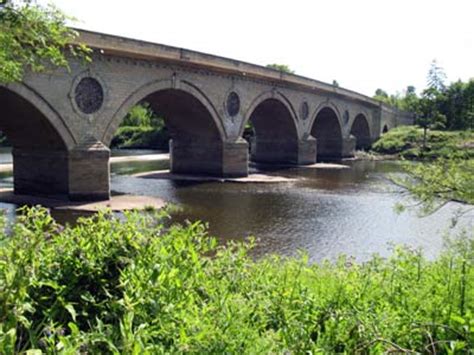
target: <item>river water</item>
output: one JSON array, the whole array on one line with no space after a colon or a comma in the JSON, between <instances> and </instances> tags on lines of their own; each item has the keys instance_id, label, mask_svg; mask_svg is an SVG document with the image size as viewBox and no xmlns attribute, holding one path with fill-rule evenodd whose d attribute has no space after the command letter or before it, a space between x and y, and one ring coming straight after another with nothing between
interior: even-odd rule
<instances>
[{"instance_id":1,"label":"river water","mask_svg":"<svg viewBox=\"0 0 474 355\"><path fill-rule=\"evenodd\" d=\"M308 253L311 261L334 260L340 254L350 255L363 262L376 253L385 256L389 255L394 245L404 244L414 248L421 248L428 257L434 257L441 252L446 234L458 234L461 229L468 229L472 234L473 218L463 217L454 229L449 229L452 216L462 206L452 203L432 215L420 218L415 211L396 213L393 206L407 198L390 180L390 176L402 172L399 162L350 161L342 163L349 167L342 169L293 169L275 170L267 173L273 175L296 178L296 182L284 183L248 183L184 182L138 178L131 175L140 172L167 169L169 161L134 161L134 162L112 164L111 186L114 193L123 193L156 196L180 206L181 210L172 216L176 222L202 220L208 223L210 233L223 242L230 240L243 240L249 236L257 237L258 243L253 253L257 256L274 253L287 256L295 255L300 251ZM53 212L58 221L72 220L76 217L72 212ZM113 155L130 155L156 153L152 151L117 151ZM12 186L12 177L5 173L0 181L0 186ZM8 151L0 154L0 164L9 162ZM13 214L15 206L6 204L0 205Z\"/></svg>"}]
</instances>

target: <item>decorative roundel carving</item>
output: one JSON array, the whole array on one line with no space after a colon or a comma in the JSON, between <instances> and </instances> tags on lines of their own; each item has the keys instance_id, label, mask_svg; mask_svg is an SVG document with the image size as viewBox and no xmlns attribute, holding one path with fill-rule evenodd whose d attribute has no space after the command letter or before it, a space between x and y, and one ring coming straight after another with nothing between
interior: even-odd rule
<instances>
[{"instance_id":1,"label":"decorative roundel carving","mask_svg":"<svg viewBox=\"0 0 474 355\"><path fill-rule=\"evenodd\" d=\"M306 120L308 118L309 114L309 107L307 102L305 100L301 105L300 110L300 114L303 120Z\"/></svg>"},{"instance_id":2,"label":"decorative roundel carving","mask_svg":"<svg viewBox=\"0 0 474 355\"><path fill-rule=\"evenodd\" d=\"M347 124L349 121L349 114L348 110L345 110L343 116L344 124Z\"/></svg>"},{"instance_id":3,"label":"decorative roundel carving","mask_svg":"<svg viewBox=\"0 0 474 355\"><path fill-rule=\"evenodd\" d=\"M237 115L239 113L240 107L240 99L237 93L233 92L230 92L227 98L226 104L227 112L229 116L233 117Z\"/></svg>"},{"instance_id":4,"label":"decorative roundel carving","mask_svg":"<svg viewBox=\"0 0 474 355\"><path fill-rule=\"evenodd\" d=\"M80 80L75 89L74 94L74 98L78 108L82 112L86 114L91 114L97 112L101 107L103 103L104 99L104 92L101 84L95 79L91 77L85 77Z\"/></svg>"}]
</instances>

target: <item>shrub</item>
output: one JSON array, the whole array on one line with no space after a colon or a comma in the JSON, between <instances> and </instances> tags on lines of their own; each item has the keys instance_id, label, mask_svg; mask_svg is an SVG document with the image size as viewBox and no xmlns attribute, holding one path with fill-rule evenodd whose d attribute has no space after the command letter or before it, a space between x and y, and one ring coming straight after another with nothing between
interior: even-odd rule
<instances>
[{"instance_id":1,"label":"shrub","mask_svg":"<svg viewBox=\"0 0 474 355\"><path fill-rule=\"evenodd\" d=\"M383 135L381 138L372 145L372 150L378 153L387 154L399 154L403 157L409 159L435 159L441 157L454 157L465 158L474 157L474 133L466 131L455 132L435 131L430 131L427 136L426 146L423 148L423 130L413 126L401 126L391 130Z\"/></svg>"},{"instance_id":2,"label":"shrub","mask_svg":"<svg viewBox=\"0 0 474 355\"><path fill-rule=\"evenodd\" d=\"M473 347L474 335L473 245L466 243L462 248L452 249L435 261L427 261L419 252L402 248L396 249L392 258L386 260L376 257L363 265L343 256L335 263L309 264L306 257L286 259L274 256L254 261L247 255L252 243L218 246L216 240L208 236L204 225L199 222L165 227L163 214L126 213L123 219L104 213L78 221L77 225L63 228L56 224L45 209L26 209L12 226L2 232L0 242L0 350L6 354L36 349L49 353L122 353L126 354L186 352L197 353L370 353L414 351L421 352L466 352Z\"/></svg>"},{"instance_id":3,"label":"shrub","mask_svg":"<svg viewBox=\"0 0 474 355\"><path fill-rule=\"evenodd\" d=\"M153 127L124 126L119 128L111 143L111 148L122 148L145 149L153 149L168 150L169 138L167 131L164 129L160 129Z\"/></svg>"}]
</instances>

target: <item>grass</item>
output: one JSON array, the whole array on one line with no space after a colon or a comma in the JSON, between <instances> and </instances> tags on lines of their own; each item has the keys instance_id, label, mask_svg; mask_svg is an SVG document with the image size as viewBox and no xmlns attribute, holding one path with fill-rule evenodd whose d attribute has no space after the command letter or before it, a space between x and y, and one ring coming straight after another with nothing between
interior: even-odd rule
<instances>
[{"instance_id":1,"label":"grass","mask_svg":"<svg viewBox=\"0 0 474 355\"><path fill-rule=\"evenodd\" d=\"M417 251L399 247L390 260L376 257L364 264L356 264L350 258L342 257L335 263L309 264L305 256L287 259L273 256L254 261L247 254L253 243L218 246L215 239L208 236L205 226L200 223L165 227L165 215L129 213L121 220L106 213L80 220L77 225L64 228L56 224L45 209L26 209L14 224L2 229L0 240L0 351L3 355L35 350L47 353L87 354L232 353L380 353L389 352L464 353L474 348L474 297L473 246L469 240L452 247L435 261L428 261Z\"/></svg>"},{"instance_id":2,"label":"grass","mask_svg":"<svg viewBox=\"0 0 474 355\"><path fill-rule=\"evenodd\" d=\"M396 154L404 158L411 159L428 159L430 160L438 158L474 158L474 132L468 131L430 131L428 132L426 149L423 149L423 130L414 126L401 126L391 130L383 135L378 141L373 144L372 149L375 152L381 154Z\"/></svg>"}]
</instances>

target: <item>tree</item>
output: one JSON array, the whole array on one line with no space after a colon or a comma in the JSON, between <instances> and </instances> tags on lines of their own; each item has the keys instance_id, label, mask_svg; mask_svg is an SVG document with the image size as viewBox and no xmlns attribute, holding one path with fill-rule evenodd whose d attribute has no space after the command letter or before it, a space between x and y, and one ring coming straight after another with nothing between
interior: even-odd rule
<instances>
[{"instance_id":1,"label":"tree","mask_svg":"<svg viewBox=\"0 0 474 355\"><path fill-rule=\"evenodd\" d=\"M379 88L375 91L375 96L374 94L373 98L389 105L395 107L399 108L400 104L400 99L398 94L396 95L391 95L389 96L387 92Z\"/></svg>"},{"instance_id":2,"label":"tree","mask_svg":"<svg viewBox=\"0 0 474 355\"><path fill-rule=\"evenodd\" d=\"M383 90L379 88L377 89L376 89L375 93L374 98L380 97L381 98L387 98L389 97L386 91Z\"/></svg>"},{"instance_id":3,"label":"tree","mask_svg":"<svg viewBox=\"0 0 474 355\"><path fill-rule=\"evenodd\" d=\"M332 85L336 87L339 87L340 86L337 80L333 80Z\"/></svg>"},{"instance_id":4,"label":"tree","mask_svg":"<svg viewBox=\"0 0 474 355\"><path fill-rule=\"evenodd\" d=\"M444 91L446 88L445 82L446 80L446 75L443 68L438 65L436 59L434 59L431 63L429 71L427 80L428 82L428 88L431 88L436 90L440 92Z\"/></svg>"},{"instance_id":5,"label":"tree","mask_svg":"<svg viewBox=\"0 0 474 355\"><path fill-rule=\"evenodd\" d=\"M443 206L448 202L453 201L467 204L474 205L474 160L470 159L448 158L450 159L442 158L430 163L420 164L406 164L405 169L407 176L403 178L399 178L394 181L405 188L417 202L418 201L424 213L429 214L434 212Z\"/></svg>"},{"instance_id":6,"label":"tree","mask_svg":"<svg viewBox=\"0 0 474 355\"><path fill-rule=\"evenodd\" d=\"M406 87L405 94L400 100L400 108L403 110L412 112L416 112L418 109L419 99L416 93L416 90L414 86L410 85Z\"/></svg>"},{"instance_id":7,"label":"tree","mask_svg":"<svg viewBox=\"0 0 474 355\"><path fill-rule=\"evenodd\" d=\"M445 128L446 122L446 116L439 111L437 107L436 101L438 98L440 93L434 88L429 88L424 90L423 95L419 102L417 116L415 122L417 124L423 128L423 150L427 149L426 143L427 139L428 130L432 128L439 129Z\"/></svg>"},{"instance_id":8,"label":"tree","mask_svg":"<svg viewBox=\"0 0 474 355\"><path fill-rule=\"evenodd\" d=\"M68 55L77 56L89 60L88 55L90 51L85 45L72 45L73 40L77 37L78 33L64 24L68 18L58 9L51 5L45 7L28 0L16 1L0 0L0 83L18 82L22 80L25 71L30 70L34 72L43 72L52 67L68 67Z\"/></svg>"},{"instance_id":9,"label":"tree","mask_svg":"<svg viewBox=\"0 0 474 355\"><path fill-rule=\"evenodd\" d=\"M153 127L158 130L163 130L165 126L163 118L157 116L148 103L144 102L145 103L138 104L132 107L125 117L121 125L121 126L134 127L141 127L146 128Z\"/></svg>"},{"instance_id":10,"label":"tree","mask_svg":"<svg viewBox=\"0 0 474 355\"><path fill-rule=\"evenodd\" d=\"M290 69L290 68L288 65L284 64L270 64L266 65L267 68L271 68L277 70L281 72L290 74L294 74L294 71Z\"/></svg>"}]
</instances>

